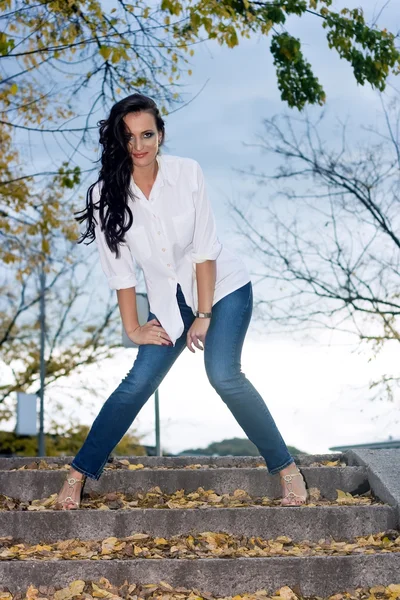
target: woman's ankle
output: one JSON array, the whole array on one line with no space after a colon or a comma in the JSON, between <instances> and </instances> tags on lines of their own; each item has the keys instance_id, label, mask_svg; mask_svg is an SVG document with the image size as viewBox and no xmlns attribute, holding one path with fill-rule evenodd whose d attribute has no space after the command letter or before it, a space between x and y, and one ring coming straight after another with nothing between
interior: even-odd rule
<instances>
[{"instance_id":1,"label":"woman's ankle","mask_svg":"<svg viewBox=\"0 0 400 600\"><path fill-rule=\"evenodd\" d=\"M73 477L77 479L81 479L85 476L82 473L76 470L72 467L70 467L69 476L69 477Z\"/></svg>"},{"instance_id":2,"label":"woman's ankle","mask_svg":"<svg viewBox=\"0 0 400 600\"><path fill-rule=\"evenodd\" d=\"M291 474L297 473L298 471L297 464L296 466L295 462L292 462L286 467L280 471L279 472L279 473L281 476Z\"/></svg>"}]
</instances>

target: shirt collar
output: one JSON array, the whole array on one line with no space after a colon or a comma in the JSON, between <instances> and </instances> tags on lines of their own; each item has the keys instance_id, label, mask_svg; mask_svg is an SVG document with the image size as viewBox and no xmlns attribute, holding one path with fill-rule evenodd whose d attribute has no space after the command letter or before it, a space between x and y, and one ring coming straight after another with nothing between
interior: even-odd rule
<instances>
[{"instance_id":1,"label":"shirt collar","mask_svg":"<svg viewBox=\"0 0 400 600\"><path fill-rule=\"evenodd\" d=\"M166 161L164 155L158 154L156 157L161 174L162 184L165 181L171 185L175 184L177 177L177 167L175 163L170 161Z\"/></svg>"},{"instance_id":2,"label":"shirt collar","mask_svg":"<svg viewBox=\"0 0 400 600\"><path fill-rule=\"evenodd\" d=\"M175 162L166 160L163 155L157 154L156 158L158 165L159 171L156 178L160 180L156 183L161 187L166 183L173 185L175 184L178 175L177 168ZM138 189L132 176L131 180L131 184L134 189L137 193Z\"/></svg>"}]
</instances>

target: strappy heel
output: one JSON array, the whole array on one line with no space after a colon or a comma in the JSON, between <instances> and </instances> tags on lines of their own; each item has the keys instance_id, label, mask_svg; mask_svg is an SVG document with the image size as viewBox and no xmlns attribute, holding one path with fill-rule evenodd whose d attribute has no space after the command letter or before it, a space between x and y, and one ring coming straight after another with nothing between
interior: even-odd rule
<instances>
[{"instance_id":1,"label":"strappy heel","mask_svg":"<svg viewBox=\"0 0 400 600\"><path fill-rule=\"evenodd\" d=\"M66 496L61 502L57 501L53 507L57 510L75 510L79 508L82 501L83 495L84 485L86 481L86 477L84 474L80 480L76 478L71 476L67 476L65 480L68 482L69 486L73 488L75 485L80 484L81 486L79 502L75 501L71 496ZM76 505L68 509L63 506L67 503L72 503Z\"/></svg>"},{"instance_id":2,"label":"strappy heel","mask_svg":"<svg viewBox=\"0 0 400 600\"><path fill-rule=\"evenodd\" d=\"M287 484L289 490L287 494L282 498L281 502L281 506L300 506L306 504L309 496L306 482L300 470L296 466L298 473L292 473L280 476ZM306 487L306 495L299 495L293 492L291 488L292 479L297 476L303 477L303 480ZM282 501L288 499L289 499L293 497L293 503L288 503ZM298 501L299 498L301 502Z\"/></svg>"}]
</instances>

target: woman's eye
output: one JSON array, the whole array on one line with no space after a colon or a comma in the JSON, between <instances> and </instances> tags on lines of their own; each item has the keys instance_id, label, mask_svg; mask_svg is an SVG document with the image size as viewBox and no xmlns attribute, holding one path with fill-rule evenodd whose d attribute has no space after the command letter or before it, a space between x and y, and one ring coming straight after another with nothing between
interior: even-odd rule
<instances>
[{"instance_id":1,"label":"woman's eye","mask_svg":"<svg viewBox=\"0 0 400 600\"><path fill-rule=\"evenodd\" d=\"M153 136L154 134L154 132L148 132L144 134L143 134L146 139L147 137L148 135L148 138ZM128 138L129 142L132 142L134 138L134 135L130 135Z\"/></svg>"}]
</instances>

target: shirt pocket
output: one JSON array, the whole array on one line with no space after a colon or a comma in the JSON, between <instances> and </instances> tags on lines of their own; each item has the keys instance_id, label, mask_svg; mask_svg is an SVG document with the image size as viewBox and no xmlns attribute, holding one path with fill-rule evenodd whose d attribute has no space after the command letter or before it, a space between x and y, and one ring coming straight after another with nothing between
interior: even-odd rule
<instances>
[{"instance_id":1,"label":"shirt pocket","mask_svg":"<svg viewBox=\"0 0 400 600\"><path fill-rule=\"evenodd\" d=\"M144 260L149 258L152 253L148 232L144 226L133 226L126 232L126 238L129 242L129 245L131 249L135 259L140 263Z\"/></svg>"},{"instance_id":2,"label":"shirt pocket","mask_svg":"<svg viewBox=\"0 0 400 600\"><path fill-rule=\"evenodd\" d=\"M192 208L178 215L172 216L172 221L178 245L185 248L193 242L195 227L195 208Z\"/></svg>"}]
</instances>

